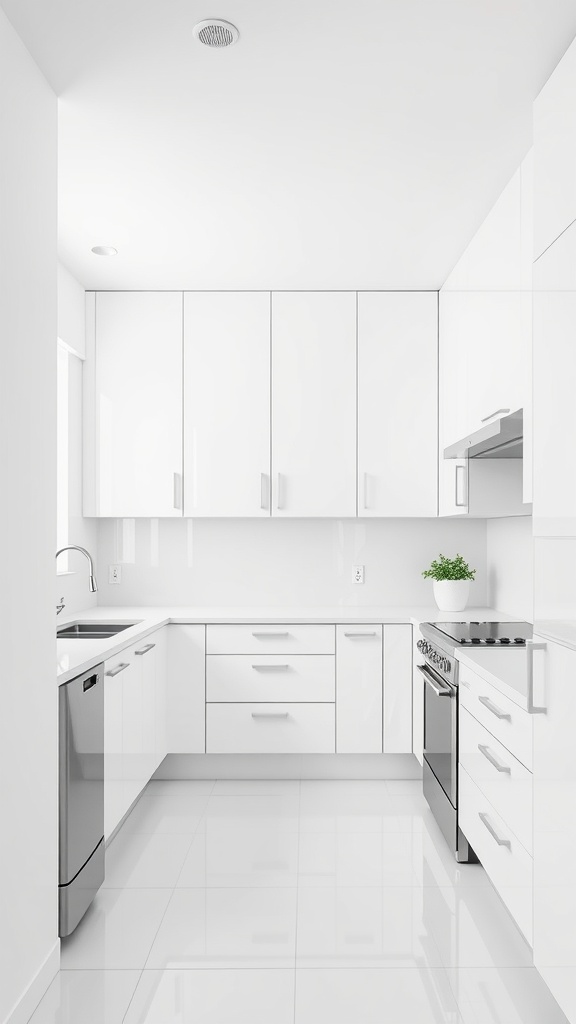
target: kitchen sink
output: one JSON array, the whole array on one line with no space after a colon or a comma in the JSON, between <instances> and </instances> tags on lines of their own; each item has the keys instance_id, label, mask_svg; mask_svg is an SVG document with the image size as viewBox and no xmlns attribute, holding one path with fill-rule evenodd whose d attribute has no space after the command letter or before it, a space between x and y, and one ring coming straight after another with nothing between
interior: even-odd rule
<instances>
[{"instance_id":1,"label":"kitchen sink","mask_svg":"<svg viewBox=\"0 0 576 1024\"><path fill-rule=\"evenodd\" d=\"M70 623L57 629L57 639L102 639L112 637L138 623L136 622L115 623L111 624L102 622L79 622L75 623Z\"/></svg>"}]
</instances>

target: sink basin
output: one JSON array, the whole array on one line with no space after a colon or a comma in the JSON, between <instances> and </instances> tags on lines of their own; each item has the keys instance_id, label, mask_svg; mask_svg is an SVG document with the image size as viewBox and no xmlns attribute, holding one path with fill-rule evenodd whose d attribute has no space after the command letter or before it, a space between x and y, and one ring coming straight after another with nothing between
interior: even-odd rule
<instances>
[{"instance_id":1,"label":"sink basin","mask_svg":"<svg viewBox=\"0 0 576 1024\"><path fill-rule=\"evenodd\" d=\"M57 629L57 639L72 639L76 638L93 639L102 639L112 637L138 623L135 622L115 623L111 624L100 622L78 622L65 625Z\"/></svg>"}]
</instances>

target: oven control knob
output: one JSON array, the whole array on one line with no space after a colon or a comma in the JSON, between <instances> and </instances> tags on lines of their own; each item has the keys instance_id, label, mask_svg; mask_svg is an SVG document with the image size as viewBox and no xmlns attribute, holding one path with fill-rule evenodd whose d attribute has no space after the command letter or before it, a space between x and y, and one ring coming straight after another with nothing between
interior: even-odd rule
<instances>
[{"instance_id":1,"label":"oven control knob","mask_svg":"<svg viewBox=\"0 0 576 1024\"><path fill-rule=\"evenodd\" d=\"M417 649L421 652L425 651L424 650L424 642L423 640L419 640L417 643Z\"/></svg>"}]
</instances>

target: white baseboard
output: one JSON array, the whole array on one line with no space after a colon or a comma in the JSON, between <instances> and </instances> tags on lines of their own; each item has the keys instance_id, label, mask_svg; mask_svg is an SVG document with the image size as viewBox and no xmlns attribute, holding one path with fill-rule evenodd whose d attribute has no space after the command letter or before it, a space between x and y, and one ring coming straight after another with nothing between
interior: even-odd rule
<instances>
[{"instance_id":1,"label":"white baseboard","mask_svg":"<svg viewBox=\"0 0 576 1024\"><path fill-rule=\"evenodd\" d=\"M39 1003L59 971L60 965L60 940L57 941L16 1005L2 1024L27 1024Z\"/></svg>"},{"instance_id":2,"label":"white baseboard","mask_svg":"<svg viewBox=\"0 0 576 1024\"><path fill-rule=\"evenodd\" d=\"M375 780L384 779L421 779L421 767L413 754L309 754L305 755L289 754L168 754L153 776L156 780L233 779L363 779Z\"/></svg>"}]
</instances>

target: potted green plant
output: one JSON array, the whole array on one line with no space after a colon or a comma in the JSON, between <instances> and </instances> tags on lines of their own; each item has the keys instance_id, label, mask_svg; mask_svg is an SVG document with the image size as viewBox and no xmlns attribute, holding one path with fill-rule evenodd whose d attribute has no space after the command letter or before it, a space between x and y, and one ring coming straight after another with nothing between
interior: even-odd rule
<instances>
[{"instance_id":1,"label":"potted green plant","mask_svg":"<svg viewBox=\"0 0 576 1024\"><path fill-rule=\"evenodd\" d=\"M471 568L461 555L457 554L455 558L450 559L441 554L438 560L433 560L429 568L423 571L422 575L433 580L434 597L439 609L443 611L462 611L466 606L469 595L470 582L475 578L476 570Z\"/></svg>"}]
</instances>

